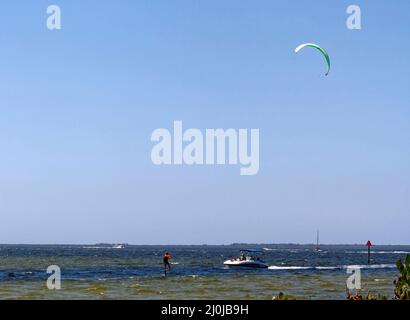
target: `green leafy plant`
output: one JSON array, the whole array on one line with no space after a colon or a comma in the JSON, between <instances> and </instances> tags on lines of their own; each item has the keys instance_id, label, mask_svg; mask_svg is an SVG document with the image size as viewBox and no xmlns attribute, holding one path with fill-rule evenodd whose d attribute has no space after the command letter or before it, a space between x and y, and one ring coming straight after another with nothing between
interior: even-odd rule
<instances>
[{"instance_id":1,"label":"green leafy plant","mask_svg":"<svg viewBox=\"0 0 410 320\"><path fill-rule=\"evenodd\" d=\"M395 294L395 299L404 300L410 300L410 255L408 255L407 254L404 265L401 260L396 261L396 265L400 273L399 278L394 281L395 287L396 287L394 292Z\"/></svg>"},{"instance_id":2,"label":"green leafy plant","mask_svg":"<svg viewBox=\"0 0 410 320\"><path fill-rule=\"evenodd\" d=\"M281 292L276 296L274 296L272 300L296 300L296 298L285 294L282 292Z\"/></svg>"}]
</instances>

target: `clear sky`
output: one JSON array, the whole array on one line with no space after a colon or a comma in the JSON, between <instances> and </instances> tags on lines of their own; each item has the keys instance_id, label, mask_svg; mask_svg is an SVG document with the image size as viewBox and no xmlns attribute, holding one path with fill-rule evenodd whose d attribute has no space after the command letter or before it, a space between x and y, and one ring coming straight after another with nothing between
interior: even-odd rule
<instances>
[{"instance_id":1,"label":"clear sky","mask_svg":"<svg viewBox=\"0 0 410 320\"><path fill-rule=\"evenodd\" d=\"M238 242L276 242L313 243L319 228L322 243L365 243L369 238L376 244L410 244L410 36L410 2L406 0L384 1L318 1L158 0L84 1L2 0L0 8L0 243L72 243L125 242L135 244L216 244ZM257 176L239 176L239 166L154 166L150 160L152 130L163 127L171 129L174 120L182 120L185 128L260 128L260 170ZM332 61L331 74L326 78L324 58L315 49L306 49L296 56L292 51L303 42L315 42L327 49ZM61 5L62 31L49 31L46 27L46 7L51 4ZM346 9L349 4L359 4L362 11L362 30L348 30Z\"/></svg>"}]
</instances>

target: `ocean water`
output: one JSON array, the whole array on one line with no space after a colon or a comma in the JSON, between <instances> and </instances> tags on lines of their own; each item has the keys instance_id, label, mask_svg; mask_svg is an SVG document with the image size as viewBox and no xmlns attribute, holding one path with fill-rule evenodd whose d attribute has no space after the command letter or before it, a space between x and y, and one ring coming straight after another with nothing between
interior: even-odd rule
<instances>
[{"instance_id":1,"label":"ocean water","mask_svg":"<svg viewBox=\"0 0 410 320\"><path fill-rule=\"evenodd\" d=\"M251 248L247 246L129 246L123 249L89 245L77 246L0 245L0 299L269 299L281 292L303 299L346 299L347 266L360 266L363 292L371 291L393 297L393 282L397 274L395 262L410 253L410 246L379 246L373 248L371 265L367 265L367 249L362 246L322 246L320 252L314 251L314 246L305 245L274 245L252 246L252 248L265 248L263 259L270 267L266 269L246 269L225 267L222 262L238 255L240 248ZM45 272L50 265L58 265L61 269L61 290L49 290L45 284L49 275ZM162 263L162 254L168 250L174 257L171 272L165 278Z\"/></svg>"}]
</instances>

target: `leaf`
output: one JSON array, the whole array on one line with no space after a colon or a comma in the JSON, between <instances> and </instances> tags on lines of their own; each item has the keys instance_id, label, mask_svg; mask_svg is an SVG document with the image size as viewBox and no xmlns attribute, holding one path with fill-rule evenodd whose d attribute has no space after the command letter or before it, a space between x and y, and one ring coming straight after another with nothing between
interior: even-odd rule
<instances>
[{"instance_id":1,"label":"leaf","mask_svg":"<svg viewBox=\"0 0 410 320\"><path fill-rule=\"evenodd\" d=\"M403 275L404 275L405 268L401 260L398 260L396 263L397 268L402 276Z\"/></svg>"}]
</instances>

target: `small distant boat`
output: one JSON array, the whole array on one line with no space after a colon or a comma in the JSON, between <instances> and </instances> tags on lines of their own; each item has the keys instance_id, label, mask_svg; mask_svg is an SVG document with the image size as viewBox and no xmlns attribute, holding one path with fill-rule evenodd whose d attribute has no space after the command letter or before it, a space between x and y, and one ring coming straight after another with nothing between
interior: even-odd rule
<instances>
[{"instance_id":1,"label":"small distant boat","mask_svg":"<svg viewBox=\"0 0 410 320\"><path fill-rule=\"evenodd\" d=\"M258 268L268 268L268 265L263 261L257 255L257 253L261 252L259 250L245 249L246 250L240 250L240 257L231 259L224 262L224 265L231 267L237 267Z\"/></svg>"},{"instance_id":2,"label":"small distant boat","mask_svg":"<svg viewBox=\"0 0 410 320\"><path fill-rule=\"evenodd\" d=\"M114 249L123 249L127 247L127 245L125 244L115 244L111 247Z\"/></svg>"}]
</instances>

